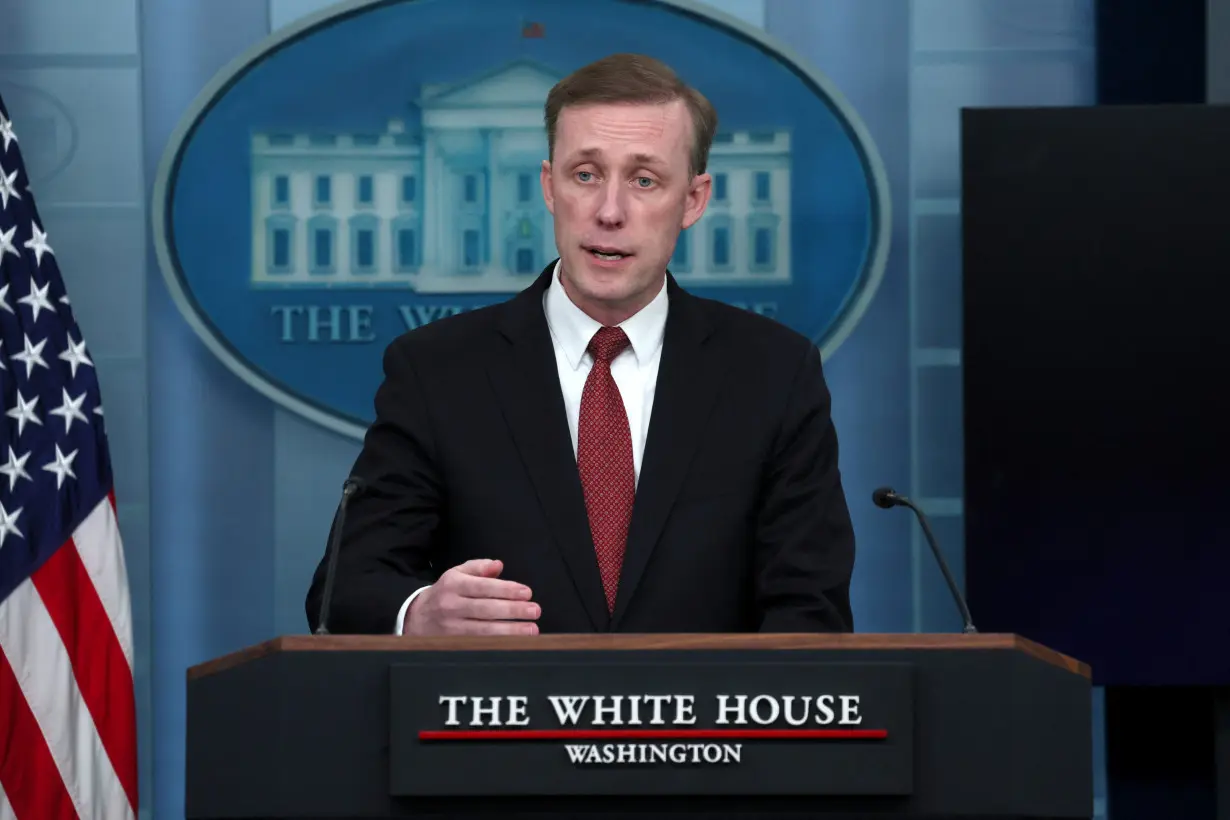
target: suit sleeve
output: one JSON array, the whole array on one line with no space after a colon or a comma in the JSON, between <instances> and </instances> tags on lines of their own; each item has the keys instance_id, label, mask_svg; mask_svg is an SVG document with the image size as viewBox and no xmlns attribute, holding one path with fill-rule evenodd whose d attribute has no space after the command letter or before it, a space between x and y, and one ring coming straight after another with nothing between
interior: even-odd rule
<instances>
[{"instance_id":1,"label":"suit sleeve","mask_svg":"<svg viewBox=\"0 0 1230 820\"><path fill-rule=\"evenodd\" d=\"M824 378L819 350L809 343L797 371L764 474L762 501L756 521L755 593L762 632L853 632L850 589L855 550L853 530L838 467L838 442L831 416L831 397Z\"/></svg>"},{"instance_id":2,"label":"suit sleeve","mask_svg":"<svg viewBox=\"0 0 1230 820\"><path fill-rule=\"evenodd\" d=\"M328 617L331 634L395 634L398 611L413 592L435 581L431 560L440 531L442 487L435 457L431 423L421 384L410 357L405 338L392 342L384 356L384 379L375 397L375 420L368 431L352 473L365 481L365 488L351 497L336 565L336 578ZM317 627L327 561L327 551L315 572L305 603L309 629Z\"/></svg>"}]
</instances>

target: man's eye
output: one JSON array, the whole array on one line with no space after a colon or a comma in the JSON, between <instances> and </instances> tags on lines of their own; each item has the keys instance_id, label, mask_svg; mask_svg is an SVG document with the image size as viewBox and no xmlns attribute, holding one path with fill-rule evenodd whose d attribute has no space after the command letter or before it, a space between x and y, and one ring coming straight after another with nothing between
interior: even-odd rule
<instances>
[{"instance_id":1,"label":"man's eye","mask_svg":"<svg viewBox=\"0 0 1230 820\"><path fill-rule=\"evenodd\" d=\"M584 182L588 182L592 177L592 173L583 171L579 172L577 176L580 181Z\"/></svg>"},{"instance_id":2,"label":"man's eye","mask_svg":"<svg viewBox=\"0 0 1230 820\"><path fill-rule=\"evenodd\" d=\"M653 184L653 180L649 178L641 177L636 180L639 186L643 188L649 187Z\"/></svg>"}]
</instances>

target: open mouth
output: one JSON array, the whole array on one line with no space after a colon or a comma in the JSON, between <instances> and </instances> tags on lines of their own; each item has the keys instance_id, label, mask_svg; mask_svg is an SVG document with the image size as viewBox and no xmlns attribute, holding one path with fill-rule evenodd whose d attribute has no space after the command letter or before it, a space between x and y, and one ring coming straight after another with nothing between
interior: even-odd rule
<instances>
[{"instance_id":1,"label":"open mouth","mask_svg":"<svg viewBox=\"0 0 1230 820\"><path fill-rule=\"evenodd\" d=\"M617 261L632 255L618 249L605 246L590 246L585 249L596 258L605 261Z\"/></svg>"}]
</instances>

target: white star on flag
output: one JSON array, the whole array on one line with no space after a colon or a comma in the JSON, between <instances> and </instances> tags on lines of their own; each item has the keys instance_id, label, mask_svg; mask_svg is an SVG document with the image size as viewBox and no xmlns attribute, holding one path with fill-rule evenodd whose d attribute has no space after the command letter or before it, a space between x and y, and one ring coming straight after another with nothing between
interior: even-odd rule
<instances>
[{"instance_id":1,"label":"white star on flag","mask_svg":"<svg viewBox=\"0 0 1230 820\"><path fill-rule=\"evenodd\" d=\"M18 173L15 171L10 174L6 174L0 169L0 210L7 210L10 199L22 199L14 184Z\"/></svg>"},{"instance_id":2,"label":"white star on flag","mask_svg":"<svg viewBox=\"0 0 1230 820\"><path fill-rule=\"evenodd\" d=\"M25 241L23 246L34 251L36 258L36 264L41 265L44 253L48 253L54 255L54 252L49 244L47 244L47 234L40 228L38 224L32 224L32 235L30 239Z\"/></svg>"},{"instance_id":3,"label":"white star on flag","mask_svg":"<svg viewBox=\"0 0 1230 820\"><path fill-rule=\"evenodd\" d=\"M93 367L93 363L88 356L85 350L85 344L84 340L79 343L74 343L70 333L67 339L65 350L59 354L58 358L67 362L70 366L72 377L76 377L78 367L82 365Z\"/></svg>"},{"instance_id":4,"label":"white star on flag","mask_svg":"<svg viewBox=\"0 0 1230 820\"><path fill-rule=\"evenodd\" d=\"M42 422L33 411L40 399L40 395L36 395L29 402L18 390L15 406L7 411L6 415L17 420L18 424L18 437L23 433L27 422L42 426Z\"/></svg>"},{"instance_id":5,"label":"white star on flag","mask_svg":"<svg viewBox=\"0 0 1230 820\"><path fill-rule=\"evenodd\" d=\"M20 539L24 537L21 532L17 529L16 524L17 520L23 512L23 508L17 508L11 514L6 510L3 504L0 504L0 547L3 547L8 535L13 535Z\"/></svg>"},{"instance_id":6,"label":"white star on flag","mask_svg":"<svg viewBox=\"0 0 1230 820\"><path fill-rule=\"evenodd\" d=\"M17 141L13 130L11 121L2 113L0 113L0 137L3 141L3 150L6 154L11 143Z\"/></svg>"},{"instance_id":7,"label":"white star on flag","mask_svg":"<svg viewBox=\"0 0 1230 820\"><path fill-rule=\"evenodd\" d=\"M30 292L27 296L20 298L17 302L31 306L33 320L37 323L41 310L46 310L55 311L54 307L47 299L47 292L50 287L50 283L45 283L41 288L36 287L32 280Z\"/></svg>"},{"instance_id":8,"label":"white star on flag","mask_svg":"<svg viewBox=\"0 0 1230 820\"><path fill-rule=\"evenodd\" d=\"M49 367L41 354L47 340L43 338L37 345L33 345L28 335L23 334L24 340L24 349L21 353L13 354L11 358L26 364L26 378L29 379L35 366Z\"/></svg>"},{"instance_id":9,"label":"white star on flag","mask_svg":"<svg viewBox=\"0 0 1230 820\"><path fill-rule=\"evenodd\" d=\"M9 457L8 462L4 465L0 465L0 472L9 477L9 490L13 490L19 478L25 478L29 480L33 480L23 467L30 456L29 452L18 458L11 445L8 447Z\"/></svg>"},{"instance_id":10,"label":"white star on flag","mask_svg":"<svg viewBox=\"0 0 1230 820\"><path fill-rule=\"evenodd\" d=\"M63 402L60 406L49 411L50 414L63 417L65 421L65 431L68 432L71 428L73 420L77 419L88 424L89 420L81 411L81 406L86 397L86 393L82 393L74 399L69 396L68 391L63 389Z\"/></svg>"},{"instance_id":11,"label":"white star on flag","mask_svg":"<svg viewBox=\"0 0 1230 820\"><path fill-rule=\"evenodd\" d=\"M61 451L58 442L55 446L55 457L54 461L44 465L42 469L55 474L57 479L57 489L61 488L66 477L77 478L73 472L71 466L77 455L78 451L74 450L66 456Z\"/></svg>"},{"instance_id":12,"label":"white star on flag","mask_svg":"<svg viewBox=\"0 0 1230 820\"><path fill-rule=\"evenodd\" d=\"M7 231L0 231L0 265L2 265L6 254L10 254L20 259L21 255L12 241L13 237L17 230L15 225Z\"/></svg>"}]
</instances>

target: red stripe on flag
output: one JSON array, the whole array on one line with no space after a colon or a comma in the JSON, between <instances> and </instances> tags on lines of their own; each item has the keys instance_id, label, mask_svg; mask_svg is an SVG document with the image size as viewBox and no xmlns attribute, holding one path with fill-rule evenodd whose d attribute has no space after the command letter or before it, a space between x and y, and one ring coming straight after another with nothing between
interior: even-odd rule
<instances>
[{"instance_id":1,"label":"red stripe on flag","mask_svg":"<svg viewBox=\"0 0 1230 820\"><path fill-rule=\"evenodd\" d=\"M132 674L108 615L81 560L76 544L70 540L52 555L31 578L60 635L71 661L79 689L93 719L103 745L134 812L138 803L137 778L135 700Z\"/></svg>"},{"instance_id":2,"label":"red stripe on flag","mask_svg":"<svg viewBox=\"0 0 1230 820\"><path fill-rule=\"evenodd\" d=\"M46 740L33 714L30 710L7 657L0 647L0 784L18 820L77 820L78 815L52 756Z\"/></svg>"}]
</instances>

